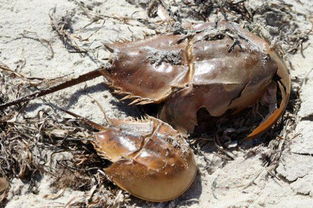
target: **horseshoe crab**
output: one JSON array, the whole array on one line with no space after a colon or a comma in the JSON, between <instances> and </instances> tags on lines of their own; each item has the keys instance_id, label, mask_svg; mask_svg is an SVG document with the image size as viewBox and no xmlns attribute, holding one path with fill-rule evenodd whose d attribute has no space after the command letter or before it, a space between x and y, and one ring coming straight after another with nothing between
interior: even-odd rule
<instances>
[{"instance_id":1,"label":"horseshoe crab","mask_svg":"<svg viewBox=\"0 0 313 208\"><path fill-rule=\"evenodd\" d=\"M112 127L103 130L95 135L94 147L100 155L114 163L106 169L106 172L115 183L123 189L140 198L151 201L166 201L174 199L183 193L192 183L195 177L197 170L193 154L185 140L185 136L176 131L169 125L155 118L149 117L144 120L113 120Z\"/></svg>"},{"instance_id":2,"label":"horseshoe crab","mask_svg":"<svg viewBox=\"0 0 313 208\"><path fill-rule=\"evenodd\" d=\"M289 97L290 81L288 71L281 60L267 42L233 24L224 22L215 26L211 24L202 24L194 27L195 33L184 35L161 35L137 42L115 43L108 45L115 57L109 70L101 70L102 74L107 78L111 86L118 93L127 95L122 99L133 99L131 104L164 103L160 114L160 118L183 132L192 132L197 123L197 113L199 109L204 107L212 116L217 117L222 115L229 110L237 112L255 103L264 93L271 83L278 83L283 98L280 107L252 133L247 137L254 137L270 127L279 117L284 110Z\"/></svg>"},{"instance_id":3,"label":"horseshoe crab","mask_svg":"<svg viewBox=\"0 0 313 208\"><path fill-rule=\"evenodd\" d=\"M287 68L279 57L266 41L232 23L223 22L216 24L203 24L194 26L184 34L170 34L160 35L139 41L108 44L106 47L113 55L110 66L95 70L48 89L37 92L25 97L0 105L0 109L12 105L45 95L102 75L107 79L108 83L117 93L125 95L124 99L132 99L131 104L143 105L151 103L162 103L163 106L159 115L161 120L151 117L139 121L131 120L113 120L108 127L97 125L100 132L95 135L94 147L99 154L114 163L105 171L117 185L134 195L145 200L162 202L176 198L188 189L196 174L196 167L192 152L184 140L187 134L193 131L197 123L197 113L200 108L205 108L212 117L220 117L228 111L236 113L256 103L267 91L271 87L279 88L281 99L278 107L273 109L260 125L249 134L246 138L252 138L262 133L273 125L279 118L285 110L290 94L290 79Z\"/></svg>"}]
</instances>

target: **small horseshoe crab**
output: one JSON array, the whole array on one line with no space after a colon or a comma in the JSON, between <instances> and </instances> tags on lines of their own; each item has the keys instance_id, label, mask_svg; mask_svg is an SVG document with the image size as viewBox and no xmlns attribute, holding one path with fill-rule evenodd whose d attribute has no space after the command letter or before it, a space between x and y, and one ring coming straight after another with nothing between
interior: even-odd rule
<instances>
[{"instance_id":1,"label":"small horseshoe crab","mask_svg":"<svg viewBox=\"0 0 313 208\"><path fill-rule=\"evenodd\" d=\"M152 103L163 104L159 118L150 117L140 120L124 120L112 119L109 126L93 125L101 131L95 135L94 146L99 155L113 162L105 171L115 184L141 199L160 202L174 199L187 190L194 180L197 170L193 154L186 142L187 134L193 132L197 122L197 112L204 107L212 117L218 117L230 111L234 114L258 102L269 89L278 88L280 93L281 100L277 107L273 108L268 115L246 138L252 138L262 133L273 125L280 117L285 110L290 94L290 78L287 68L279 57L266 41L232 23L221 22L216 24L208 23L194 26L185 34L172 34L158 35L139 41L107 44L106 47L113 55L109 66L100 68L63 83L16 100L0 105L0 109L63 89L99 76L104 76L109 84L118 93L126 96L122 99L132 99L130 104L143 105Z\"/></svg>"}]
</instances>

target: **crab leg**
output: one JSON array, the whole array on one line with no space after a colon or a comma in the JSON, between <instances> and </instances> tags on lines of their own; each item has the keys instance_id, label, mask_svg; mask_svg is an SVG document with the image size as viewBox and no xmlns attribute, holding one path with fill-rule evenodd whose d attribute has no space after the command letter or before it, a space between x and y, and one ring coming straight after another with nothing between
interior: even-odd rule
<instances>
[{"instance_id":1,"label":"crab leg","mask_svg":"<svg viewBox=\"0 0 313 208\"><path fill-rule=\"evenodd\" d=\"M48 94L67 88L78 84L95 78L101 76L102 76L101 70L102 72L103 68L99 68L97 69L92 71L81 75L76 78L69 80L55 86L53 86L47 89L41 90L37 92L31 94L17 99L0 105L0 110L2 110L6 108L7 107L21 103L30 101L31 100Z\"/></svg>"}]
</instances>

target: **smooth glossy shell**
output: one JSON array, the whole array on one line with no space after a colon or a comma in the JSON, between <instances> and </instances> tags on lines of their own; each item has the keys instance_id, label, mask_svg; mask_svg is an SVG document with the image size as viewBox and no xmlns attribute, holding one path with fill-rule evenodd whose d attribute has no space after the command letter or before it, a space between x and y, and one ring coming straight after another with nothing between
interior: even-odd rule
<instances>
[{"instance_id":1,"label":"smooth glossy shell","mask_svg":"<svg viewBox=\"0 0 313 208\"><path fill-rule=\"evenodd\" d=\"M95 140L94 145L99 154L114 163L104 170L112 180L116 184L123 189L140 198L145 200L159 202L171 200L179 196L189 188L195 177L197 169L192 152L183 137L169 125L159 120L150 117L149 119L140 121L127 121L117 120L113 121L113 127L98 133Z\"/></svg>"},{"instance_id":2,"label":"smooth glossy shell","mask_svg":"<svg viewBox=\"0 0 313 208\"><path fill-rule=\"evenodd\" d=\"M121 43L115 43L110 45L115 55L109 70L103 70L104 75L118 92L126 95L125 98L133 99L132 104L158 103L164 100L164 105L160 115L160 119L170 124L175 128L183 132L192 132L197 124L197 113L200 108L205 108L211 116L216 117L223 115L228 110L238 112L257 102L264 93L269 85L273 82L276 75L281 78L284 90L282 94L286 95L283 101L285 106L288 100L290 89L290 79L287 69L266 41L234 24L222 22L216 25L210 23L193 26L191 34L185 35L161 35L137 42ZM276 111L275 119L268 120L262 123L269 126L280 117L285 108ZM264 126L258 129L268 129ZM254 131L259 133L264 131Z\"/></svg>"}]
</instances>

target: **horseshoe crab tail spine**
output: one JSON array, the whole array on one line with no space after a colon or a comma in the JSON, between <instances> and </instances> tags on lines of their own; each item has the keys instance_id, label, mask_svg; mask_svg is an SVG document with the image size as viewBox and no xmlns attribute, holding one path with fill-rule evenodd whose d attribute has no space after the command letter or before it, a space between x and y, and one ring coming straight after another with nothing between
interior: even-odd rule
<instances>
[{"instance_id":1,"label":"horseshoe crab tail spine","mask_svg":"<svg viewBox=\"0 0 313 208\"><path fill-rule=\"evenodd\" d=\"M68 114L74 117L79 119L85 123L86 124L98 130L105 130L108 129L104 126L94 122L90 120L79 115L67 110L57 106L53 104L48 104L50 107L55 108Z\"/></svg>"},{"instance_id":2,"label":"horseshoe crab tail spine","mask_svg":"<svg viewBox=\"0 0 313 208\"><path fill-rule=\"evenodd\" d=\"M104 68L99 68L97 69L92 71L81 75L76 78L72 79L46 89L39 91L23 97L17 99L0 105L0 110L2 110L6 108L7 107L21 103L27 102L33 99L61 90L78 84L95 78L103 75L99 72L102 70L104 70Z\"/></svg>"}]
</instances>

